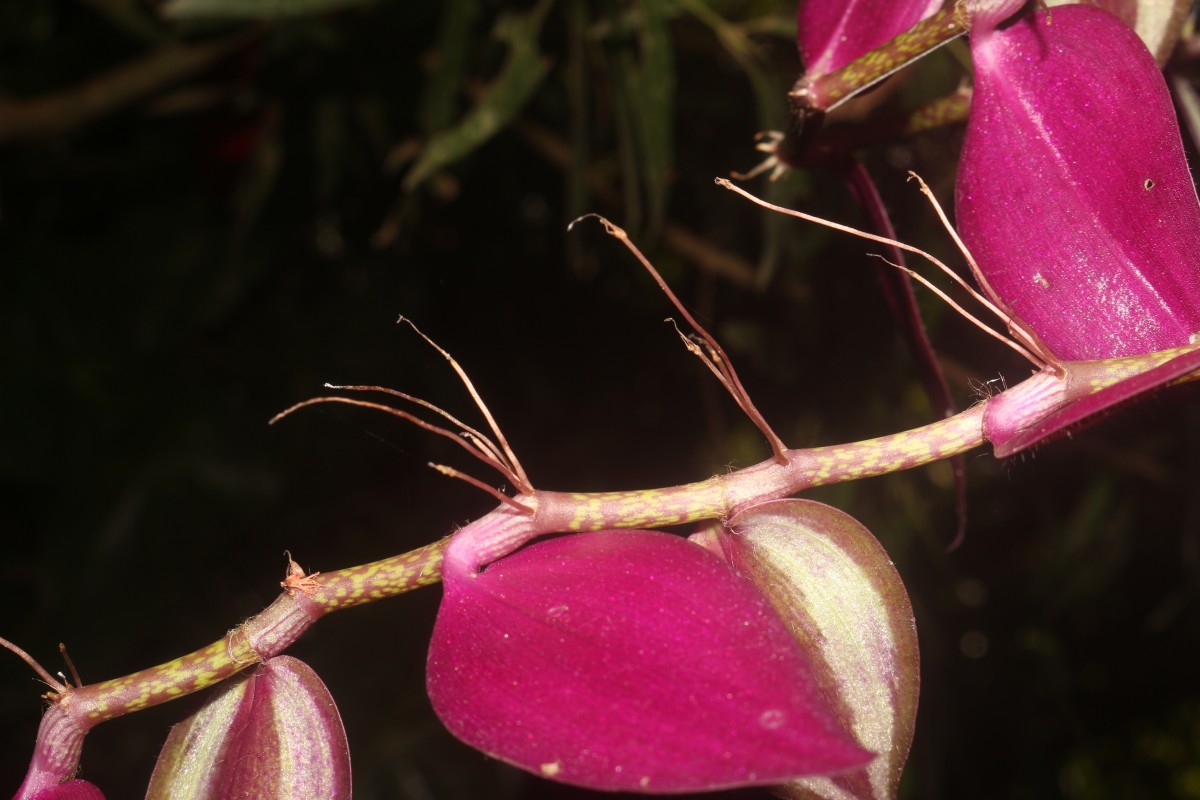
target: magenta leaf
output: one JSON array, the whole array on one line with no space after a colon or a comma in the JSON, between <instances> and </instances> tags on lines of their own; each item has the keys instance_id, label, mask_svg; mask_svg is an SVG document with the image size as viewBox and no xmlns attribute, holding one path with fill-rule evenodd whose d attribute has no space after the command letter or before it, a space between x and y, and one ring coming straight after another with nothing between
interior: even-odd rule
<instances>
[{"instance_id":1,"label":"magenta leaf","mask_svg":"<svg viewBox=\"0 0 1200 800\"><path fill-rule=\"evenodd\" d=\"M211 800L215 798L253 798L265 800L308 797L326 800L348 800L351 796L350 758L344 729L332 697L315 672L304 663L287 656L278 656L258 666L249 675L222 685L195 714L172 728L152 775L146 800Z\"/></svg>"},{"instance_id":2,"label":"magenta leaf","mask_svg":"<svg viewBox=\"0 0 1200 800\"><path fill-rule=\"evenodd\" d=\"M825 74L844 66L907 30L920 21L936 12L943 5L943 0L800 0L797 11L797 44L807 74Z\"/></svg>"},{"instance_id":3,"label":"magenta leaf","mask_svg":"<svg viewBox=\"0 0 1200 800\"><path fill-rule=\"evenodd\" d=\"M889 800L894 799L914 733L919 687L919 657L914 617L906 591L886 552L862 524L838 509L809 500L787 499L758 504L732 517L725 528L717 524L717 540L737 570L761 586L810 659L819 689L841 722L863 746L879 756L858 770L832 776L801 777L775 790L788 798L840 800Z\"/></svg>"},{"instance_id":4,"label":"magenta leaf","mask_svg":"<svg viewBox=\"0 0 1200 800\"><path fill-rule=\"evenodd\" d=\"M1109 13L1083 5L1054 8L1050 24L1044 11L999 29L987 14L976 16L970 42L976 70L975 92L958 176L957 205L960 230L998 302L1029 327L1060 360L1104 359L1186 346L1200 327L1200 270L1196 270L1196 233L1200 228L1200 210L1165 83L1152 56L1138 37Z\"/></svg>"},{"instance_id":5,"label":"magenta leaf","mask_svg":"<svg viewBox=\"0 0 1200 800\"><path fill-rule=\"evenodd\" d=\"M872 757L840 730L816 689L804 652L764 596L713 553L676 536L647 531L609 531L578 534L537 542L475 573L447 553L444 598L437 618L428 660L428 691L436 713L452 733L475 748L531 772L563 782L600 789L666 793L785 782L799 776L833 774L861 766Z\"/></svg>"},{"instance_id":6,"label":"magenta leaf","mask_svg":"<svg viewBox=\"0 0 1200 800\"><path fill-rule=\"evenodd\" d=\"M1151 51L1160 65L1166 63L1178 40L1184 23L1193 4L1193 0L1047 0L1046 5L1051 7L1078 2L1104 9L1117 17L1129 27L1135 30Z\"/></svg>"}]
</instances>

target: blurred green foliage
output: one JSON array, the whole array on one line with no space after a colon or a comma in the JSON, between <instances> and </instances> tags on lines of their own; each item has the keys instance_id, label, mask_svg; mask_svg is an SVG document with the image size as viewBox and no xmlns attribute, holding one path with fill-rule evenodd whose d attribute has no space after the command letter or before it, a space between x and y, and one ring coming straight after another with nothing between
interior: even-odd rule
<instances>
[{"instance_id":1,"label":"blurred green foliage","mask_svg":"<svg viewBox=\"0 0 1200 800\"><path fill-rule=\"evenodd\" d=\"M435 539L490 507L490 498L426 470L428 460L464 465L455 450L389 418L328 407L266 427L270 415L334 382L393 385L468 417L471 406L442 361L393 320L412 317L468 368L539 488L585 490L640 488L688 481L765 458L766 446L660 320L670 309L624 252L591 224L566 235L566 221L599 210L629 229L684 298L726 345L756 401L789 445L860 439L923 424L931 414L871 276L870 246L761 213L711 184L712 177L754 165L753 133L786 123L784 93L797 71L788 3L760 0L357 3L272 0L268 3L11 0L0 4L0 522L0 632L53 666L55 642L66 641L86 680L117 676L208 643L266 604L278 590L288 548L306 568L324 570L389 555ZM920 618L924 692L905 796L925 798L1200 798L1200 696L1191 655L1200 643L1200 416L1187 396L1168 395L1103 427L1004 465L981 452L969 460L972 521L964 548L947 556L954 512L943 466L812 492L858 517L884 541L906 579ZM341 705L354 753L356 796L422 799L592 797L517 773L454 743L433 718L423 694L423 655L439 592L431 590L325 620L292 651L317 669ZM946 254L950 246L904 176L914 167L948 198L957 143L954 130L865 152L904 239ZM103 725L89 737L82 768L114 798L139 796L170 722L183 716L187 700ZM41 689L15 657L0 658L0 786L18 786L34 739ZM926 305L934 336L964 405L971 381L1023 378L1024 367L934 303ZM953 51L939 53L863 101L886 112L947 91L963 74ZM854 223L856 210L836 176L814 170L760 190L787 204Z\"/></svg>"}]
</instances>

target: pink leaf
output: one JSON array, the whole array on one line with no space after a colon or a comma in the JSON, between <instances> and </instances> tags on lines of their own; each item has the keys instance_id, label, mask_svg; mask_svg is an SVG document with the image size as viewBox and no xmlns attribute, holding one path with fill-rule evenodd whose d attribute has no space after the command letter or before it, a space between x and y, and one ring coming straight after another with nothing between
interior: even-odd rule
<instances>
[{"instance_id":1,"label":"pink leaf","mask_svg":"<svg viewBox=\"0 0 1200 800\"><path fill-rule=\"evenodd\" d=\"M475 573L462 567L469 559L446 557L445 596L436 622L428 660L428 689L435 711L452 733L475 748L529 771L564 782L605 790L676 792L784 782L801 775L832 774L860 766L871 758L839 729L815 689L803 651L763 596L712 553L679 537L649 531L608 531L578 534L537 542Z\"/></svg>"},{"instance_id":2,"label":"pink leaf","mask_svg":"<svg viewBox=\"0 0 1200 800\"><path fill-rule=\"evenodd\" d=\"M1110 12L1129 27L1135 30L1154 55L1157 62L1161 65L1166 63L1180 36L1184 23L1193 4L1192 0L1048 0L1046 5L1051 7L1077 2L1098 7Z\"/></svg>"},{"instance_id":3,"label":"pink leaf","mask_svg":"<svg viewBox=\"0 0 1200 800\"><path fill-rule=\"evenodd\" d=\"M1054 8L1051 23L1043 12L999 29L989 17L976 18L971 43L976 69L975 92L958 176L957 207L960 229L1001 305L1026 323L1056 357L1063 360L1101 359L1184 347L1200 328L1200 270L1196 270L1200 210L1167 89L1154 60L1136 35L1108 13L1085 5Z\"/></svg>"}]
</instances>

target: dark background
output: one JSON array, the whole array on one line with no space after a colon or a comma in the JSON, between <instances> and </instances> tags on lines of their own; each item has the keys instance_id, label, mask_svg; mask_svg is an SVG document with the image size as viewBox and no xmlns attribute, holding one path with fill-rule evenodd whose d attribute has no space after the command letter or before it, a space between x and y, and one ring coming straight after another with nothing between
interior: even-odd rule
<instances>
[{"instance_id":1,"label":"dark background","mask_svg":"<svg viewBox=\"0 0 1200 800\"><path fill-rule=\"evenodd\" d=\"M376 383L412 392L471 420L478 418L444 361L394 320L404 313L458 357L479 387L538 488L586 491L650 487L690 481L767 457L758 435L661 320L673 312L630 257L592 222L566 234L569 219L595 209L628 227L689 306L727 346L755 400L792 447L861 439L921 425L934 418L872 275L873 246L794 221L766 220L757 208L712 185L712 177L754 165L753 133L784 118L783 94L799 68L788 34L793 6L774 2L712 4L756 45L747 62L693 12L671 13L665 40L648 38L638 4L558 2L533 44L549 61L546 78L499 133L410 191L402 156L428 141L430 86L446 58L436 34L449 7L474 13L463 37L465 76L449 95L450 125L500 70L507 50L489 35L502 5L383 2L266 21L169 21L137 2L9 0L0 9L0 116L104 76L163 47L245 36L229 56L156 85L86 121L64 123L65 113L0 143L0 631L56 672L63 640L86 681L115 677L205 645L265 606L277 594L287 548L306 568L329 571L430 543L493 506L490 497L424 467L442 461L492 479L453 448L389 416L333 406L307 410L272 428L265 421L330 382ZM1200 798L1200 703L1195 656L1200 640L1200 413L1188 394L1157 397L1100 427L1003 464L983 450L968 455L971 524L962 549L946 554L954 527L953 493L945 464L809 494L855 514L883 540L904 576L917 611L923 659L921 713L902 795L915 798ZM356 798L554 798L598 796L517 773L454 742L434 718L423 692L423 656L440 592L436 587L325 619L290 651L316 668L339 702L353 750ZM951 197L956 130L864 152L905 240L955 255L903 172L918 168L943 199ZM186 700L104 724L88 737L81 773L115 798L140 797L168 727L190 708ZM1012 356L924 297L934 339L961 405L974 401L970 382L1028 374ZM0 653L0 788L16 790L32 748L44 689L15 657ZM819 171L790 174L771 190L787 204L853 223L859 217L836 175ZM964 50L952 47L867 101L901 108L955 86ZM670 246L668 226L740 258L749 280L719 278ZM664 130L630 92L629 65L668 91ZM577 160L564 171L530 131L547 132ZM670 48L671 72L655 73L653 46Z\"/></svg>"}]
</instances>

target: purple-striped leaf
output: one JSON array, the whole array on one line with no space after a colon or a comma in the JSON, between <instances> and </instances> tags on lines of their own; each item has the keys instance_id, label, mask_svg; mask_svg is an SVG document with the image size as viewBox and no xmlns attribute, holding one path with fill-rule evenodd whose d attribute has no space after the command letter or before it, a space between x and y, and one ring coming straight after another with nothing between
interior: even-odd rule
<instances>
[{"instance_id":1,"label":"purple-striped leaf","mask_svg":"<svg viewBox=\"0 0 1200 800\"><path fill-rule=\"evenodd\" d=\"M894 798L913 737L919 689L919 656L913 612L903 585L886 552L866 528L844 512L812 500L788 499L759 504L736 515L724 526L716 525L718 542L736 570L762 588L810 659L819 691L861 746L879 755L860 769L835 776L804 777L777 788L776 792L794 800L888 800Z\"/></svg>"},{"instance_id":2,"label":"purple-striped leaf","mask_svg":"<svg viewBox=\"0 0 1200 800\"><path fill-rule=\"evenodd\" d=\"M958 176L957 209L960 230L1000 304L1031 328L1057 360L1104 359L1186 346L1200 329L1200 271L1197 267L1200 210L1165 83L1152 56L1138 37L1109 13L1085 5L1054 8L1050 24L1044 11L998 29L987 14L976 16L970 42L976 70L975 92Z\"/></svg>"},{"instance_id":3,"label":"purple-striped leaf","mask_svg":"<svg viewBox=\"0 0 1200 800\"><path fill-rule=\"evenodd\" d=\"M448 550L444 563L444 597L435 626L428 659L427 686L435 712L454 735L483 752L544 777L597 789L665 793L787 782L801 776L834 774L862 766L872 757L840 729L815 684L803 649L762 594L714 554L679 537L651 531L606 531L577 534L536 542L476 572L464 566L474 560Z\"/></svg>"},{"instance_id":4,"label":"purple-striped leaf","mask_svg":"<svg viewBox=\"0 0 1200 800\"><path fill-rule=\"evenodd\" d=\"M907 30L939 9L944 0L800 0L797 11L797 44L807 74L815 75L828 73L842 67Z\"/></svg>"},{"instance_id":5,"label":"purple-striped leaf","mask_svg":"<svg viewBox=\"0 0 1200 800\"><path fill-rule=\"evenodd\" d=\"M287 656L277 656L258 666L244 677L224 683L195 714L172 728L152 775L146 800L214 800L218 798L255 798L259 800L283 800L302 797L329 800L347 800L352 796L349 753L344 729L332 697L316 673L301 661Z\"/></svg>"}]
</instances>

